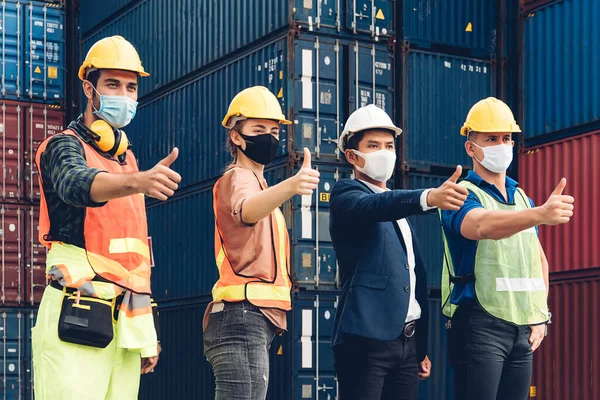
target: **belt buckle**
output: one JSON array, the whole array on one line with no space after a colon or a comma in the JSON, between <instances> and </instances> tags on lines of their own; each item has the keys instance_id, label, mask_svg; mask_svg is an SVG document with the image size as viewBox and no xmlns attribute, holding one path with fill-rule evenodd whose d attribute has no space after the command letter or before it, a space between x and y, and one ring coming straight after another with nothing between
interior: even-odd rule
<instances>
[{"instance_id":1,"label":"belt buckle","mask_svg":"<svg viewBox=\"0 0 600 400\"><path fill-rule=\"evenodd\" d=\"M406 338L410 338L414 336L415 332L416 325L415 321L412 321L405 325L403 333Z\"/></svg>"}]
</instances>

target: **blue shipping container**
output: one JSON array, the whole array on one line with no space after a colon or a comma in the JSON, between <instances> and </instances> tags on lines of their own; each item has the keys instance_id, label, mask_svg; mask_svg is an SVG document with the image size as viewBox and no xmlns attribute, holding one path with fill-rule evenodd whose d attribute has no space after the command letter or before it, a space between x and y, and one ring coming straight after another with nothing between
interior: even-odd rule
<instances>
[{"instance_id":1,"label":"blue shipping container","mask_svg":"<svg viewBox=\"0 0 600 400\"><path fill-rule=\"evenodd\" d=\"M4 394L1 398L13 400L32 398L30 380L32 376L31 372L30 319L31 311L25 309L13 308L4 308L0 310L0 353L2 356L2 361L0 364L0 376L2 380L2 386L0 386L0 395Z\"/></svg>"},{"instance_id":2,"label":"blue shipping container","mask_svg":"<svg viewBox=\"0 0 600 400\"><path fill-rule=\"evenodd\" d=\"M2 14L0 21L1 46L1 69L1 92L2 98L18 98L23 94L22 83L22 70L24 62L22 53L23 17L23 7L20 3L3 1L0 5L0 9Z\"/></svg>"},{"instance_id":3,"label":"blue shipping container","mask_svg":"<svg viewBox=\"0 0 600 400\"><path fill-rule=\"evenodd\" d=\"M490 56L496 52L496 35L497 19L496 0L454 0L450 1L438 0L404 0L402 8L402 26L404 40L412 44L422 47L429 48L433 45L442 45L467 49L472 51L471 55Z\"/></svg>"},{"instance_id":4,"label":"blue shipping container","mask_svg":"<svg viewBox=\"0 0 600 400\"><path fill-rule=\"evenodd\" d=\"M1 18L0 22L1 82L1 97L3 98L36 102L58 103L64 99L65 84L64 77L65 68L64 11L56 5L38 2L1 1L0 6Z\"/></svg>"},{"instance_id":5,"label":"blue shipping container","mask_svg":"<svg viewBox=\"0 0 600 400\"><path fill-rule=\"evenodd\" d=\"M487 61L419 51L403 52L403 92L402 117L403 163L410 168L429 171L431 166L454 167L458 164L470 165L471 161L464 149L465 138L459 134L469 109L478 101L495 94L495 70L493 64Z\"/></svg>"},{"instance_id":6,"label":"blue shipping container","mask_svg":"<svg viewBox=\"0 0 600 400\"><path fill-rule=\"evenodd\" d=\"M441 232L441 227L440 220L437 213L420 216L408 217L418 241L419 247L427 272L428 289L440 289L444 253ZM443 184L450 176L439 176L414 173L409 173L406 179L405 187L408 189L417 189L436 188Z\"/></svg>"},{"instance_id":7,"label":"blue shipping container","mask_svg":"<svg viewBox=\"0 0 600 400\"><path fill-rule=\"evenodd\" d=\"M213 180L204 187L163 203L155 203L147 209L149 234L152 238L155 262L152 274L152 285L154 297L157 301L174 300L196 297L209 294L218 277L214 253L214 220L212 196ZM325 165L312 165L321 171L323 177L319 186L319 195L307 196L296 196L282 206L291 240L290 269L294 283L306 289L333 290L339 289L339 279L335 254L329 232L329 197L331 189L337 180L352 177L351 169ZM286 164L270 167L264 174L270 185L274 185L290 177L298 169Z\"/></svg>"},{"instance_id":8,"label":"blue shipping container","mask_svg":"<svg viewBox=\"0 0 600 400\"><path fill-rule=\"evenodd\" d=\"M180 146L180 155L173 167L183 176L181 187L199 183L217 176L231 159L225 148L227 132L220 124L231 100L240 90L255 85L264 85L277 95L288 118L294 122L291 126L283 126L280 135L280 155L300 151L307 146L317 160L345 163L344 157L337 151L337 141L349 112L363 105L374 103L392 113L393 55L385 46L321 37L307 34L291 38L281 37L248 54L219 66L194 80L140 105L137 115L127 129L142 169L148 169L170 152L173 146Z\"/></svg>"},{"instance_id":9,"label":"blue shipping container","mask_svg":"<svg viewBox=\"0 0 600 400\"><path fill-rule=\"evenodd\" d=\"M56 5L39 2L21 3L26 6L25 13L25 41L24 45L25 53L25 85L26 97L31 101L58 102L64 99L65 83L65 49L64 26L64 11Z\"/></svg>"},{"instance_id":10,"label":"blue shipping container","mask_svg":"<svg viewBox=\"0 0 600 400\"><path fill-rule=\"evenodd\" d=\"M138 50L144 66L151 76L139 82L141 96L195 72L224 57L236 57L235 52L257 42L266 36L276 35L298 25L302 26L302 31L309 31L354 37L367 40L378 39L380 35L390 35L393 21L391 0L346 0L342 1L298 0L205 1L179 0L168 1L154 0L139 1L136 5L124 7L122 12L118 12L118 6L111 0L107 9L104 2L82 1L81 6L83 41L83 56L97 40L107 36L120 35L131 41ZM108 17L107 23L99 25L97 29L89 30ZM121 1L123 7L132 1Z\"/></svg>"},{"instance_id":11,"label":"blue shipping container","mask_svg":"<svg viewBox=\"0 0 600 400\"><path fill-rule=\"evenodd\" d=\"M566 0L543 8L526 17L524 23L524 79L523 83L524 97L524 133L526 140L530 138L530 143L557 139L554 135L544 136L562 130L569 130L564 136L580 133L570 128L585 124L596 123L600 120L600 72L597 67L600 63L600 54L597 49L600 44L600 29L597 22L600 18L600 3L593 0Z\"/></svg>"}]
</instances>

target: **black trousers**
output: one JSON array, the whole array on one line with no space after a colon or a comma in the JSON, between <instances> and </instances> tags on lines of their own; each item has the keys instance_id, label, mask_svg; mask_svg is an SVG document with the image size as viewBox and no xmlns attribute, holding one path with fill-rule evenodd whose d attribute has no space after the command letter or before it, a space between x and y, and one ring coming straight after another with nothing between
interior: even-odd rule
<instances>
[{"instance_id":1,"label":"black trousers","mask_svg":"<svg viewBox=\"0 0 600 400\"><path fill-rule=\"evenodd\" d=\"M478 306L460 307L453 316L448 334L448 348L449 360L454 369L454 391L456 400L528 400L532 369L532 352L528 341L531 330L529 326L516 326L493 317Z\"/></svg>"},{"instance_id":2,"label":"black trousers","mask_svg":"<svg viewBox=\"0 0 600 400\"><path fill-rule=\"evenodd\" d=\"M387 342L358 336L347 335L343 343L334 347L334 365L338 376L340 400L416 400L418 396L418 368L416 332L412 338L406 338L402 335L395 340Z\"/></svg>"}]
</instances>

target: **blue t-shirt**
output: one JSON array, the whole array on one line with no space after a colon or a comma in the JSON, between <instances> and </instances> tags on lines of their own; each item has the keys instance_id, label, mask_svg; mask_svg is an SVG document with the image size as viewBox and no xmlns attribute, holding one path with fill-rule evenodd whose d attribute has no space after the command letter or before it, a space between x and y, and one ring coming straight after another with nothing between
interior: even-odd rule
<instances>
[{"instance_id":1,"label":"blue t-shirt","mask_svg":"<svg viewBox=\"0 0 600 400\"><path fill-rule=\"evenodd\" d=\"M473 193L469 192L468 198L459 211L442 211L442 225L449 247L456 276L463 276L473 273L475 261L477 245L477 241L465 238L461 233L461 225L467 213L472 210L478 208L484 208L479 200ZM507 176L505 182L508 199L508 203L503 195L496 186L485 181L473 171L470 171L465 179L479 187L498 201L505 204L513 204L515 195L518 185L516 181ZM457 305L467 305L475 302L474 282L463 284L455 284L450 300L451 303ZM529 199L532 207L535 207L533 200Z\"/></svg>"}]
</instances>

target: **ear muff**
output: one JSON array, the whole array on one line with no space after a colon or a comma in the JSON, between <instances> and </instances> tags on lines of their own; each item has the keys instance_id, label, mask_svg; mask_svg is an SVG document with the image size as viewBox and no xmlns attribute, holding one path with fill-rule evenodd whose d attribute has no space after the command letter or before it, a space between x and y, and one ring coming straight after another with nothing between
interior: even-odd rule
<instances>
[{"instance_id":1,"label":"ear muff","mask_svg":"<svg viewBox=\"0 0 600 400\"><path fill-rule=\"evenodd\" d=\"M94 139L98 148L102 151L118 157L127 151L129 144L126 134L122 130L116 129L116 130L105 121L103 120L95 120L89 129L97 136Z\"/></svg>"}]
</instances>

